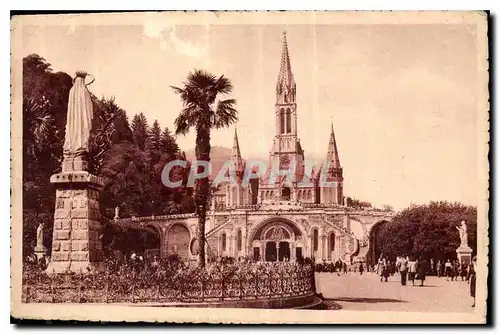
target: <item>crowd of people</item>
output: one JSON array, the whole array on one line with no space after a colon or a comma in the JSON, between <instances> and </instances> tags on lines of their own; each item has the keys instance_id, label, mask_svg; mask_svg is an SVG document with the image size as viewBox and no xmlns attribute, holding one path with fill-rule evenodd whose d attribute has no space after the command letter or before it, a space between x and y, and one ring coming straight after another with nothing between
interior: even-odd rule
<instances>
[{"instance_id":1,"label":"crowd of people","mask_svg":"<svg viewBox=\"0 0 500 334\"><path fill-rule=\"evenodd\" d=\"M458 260L450 261L449 259L441 263L441 260L437 264L437 276L442 278L442 276L446 277L447 281L458 281L460 277L462 281L466 281L468 282L470 278L470 274L473 270L473 263L468 264L463 260L461 264Z\"/></svg>"},{"instance_id":2,"label":"crowd of people","mask_svg":"<svg viewBox=\"0 0 500 334\"><path fill-rule=\"evenodd\" d=\"M316 263L315 267L315 271L318 272L325 272L336 273L339 277L341 273L347 274L346 273L351 270L347 263L339 259L338 259L334 262L328 262L324 261L321 263Z\"/></svg>"},{"instance_id":3,"label":"crowd of people","mask_svg":"<svg viewBox=\"0 0 500 334\"><path fill-rule=\"evenodd\" d=\"M476 273L476 257L473 258L469 265L463 260L461 264L458 260L454 260L438 261L436 264L431 258L430 263L422 257L417 257L404 255L396 257L396 261L391 261L381 255L373 269L380 277L380 282L387 282L389 277L399 271L401 285L406 286L408 281L415 287L415 282L420 283L419 286L423 286L427 275L431 274L440 277L446 277L446 281L458 281L460 277L462 281L467 282L470 286L470 294L474 301L471 307L475 307Z\"/></svg>"}]
</instances>

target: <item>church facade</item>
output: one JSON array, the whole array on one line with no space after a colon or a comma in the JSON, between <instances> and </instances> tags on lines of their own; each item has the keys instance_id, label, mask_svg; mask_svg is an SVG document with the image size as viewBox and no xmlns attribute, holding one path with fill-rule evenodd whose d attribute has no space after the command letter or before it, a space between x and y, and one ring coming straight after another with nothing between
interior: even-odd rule
<instances>
[{"instance_id":1,"label":"church facade","mask_svg":"<svg viewBox=\"0 0 500 334\"><path fill-rule=\"evenodd\" d=\"M310 257L320 262L340 259L349 263L366 260L370 244L370 230L379 223L392 220L392 213L370 210L360 210L348 207L344 204L343 183L343 170L340 163L333 123L322 166L314 168L305 163L304 152L298 136L296 86L292 70L286 35L284 35L281 52L281 62L276 87L275 116L276 130L269 156L268 170L254 183L246 184L243 177L246 166L240 150L237 133L235 132L231 158L236 169L236 181L220 185L212 194L210 210L207 214L206 229L206 249L208 257L226 256L251 258L257 261L294 261L300 258ZM175 252L185 259L195 259L199 245L196 239L197 217L193 214L171 216L118 219L117 222L154 229L160 236L160 253L163 258ZM294 172L282 173L277 171L290 171L291 164L295 164Z\"/></svg>"},{"instance_id":2,"label":"church facade","mask_svg":"<svg viewBox=\"0 0 500 334\"><path fill-rule=\"evenodd\" d=\"M225 194L218 193L214 196L224 196L225 207L231 207L248 204L266 204L279 201L286 202L331 205L343 205L343 176L332 123L328 149L325 153L326 159L323 165L316 169L306 163L298 134L296 90L296 85L292 71L286 36L284 34L281 56L281 62L276 87L275 118L275 134L269 156L267 173L259 179L258 190L245 187L241 179L245 168L240 150L236 130L231 156L236 167L237 182L227 185ZM282 175L279 171L291 170L294 165L293 175ZM219 198L218 202L222 202Z\"/></svg>"}]
</instances>

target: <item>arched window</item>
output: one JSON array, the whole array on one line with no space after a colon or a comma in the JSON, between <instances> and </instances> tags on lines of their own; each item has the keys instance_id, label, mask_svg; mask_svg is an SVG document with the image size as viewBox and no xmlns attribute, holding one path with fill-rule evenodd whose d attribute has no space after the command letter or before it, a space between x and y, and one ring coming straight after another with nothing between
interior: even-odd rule
<instances>
[{"instance_id":1,"label":"arched window","mask_svg":"<svg viewBox=\"0 0 500 334\"><path fill-rule=\"evenodd\" d=\"M289 108L287 108L286 111L286 124L287 130L286 128L286 133L291 133L291 112Z\"/></svg>"},{"instance_id":2,"label":"arched window","mask_svg":"<svg viewBox=\"0 0 500 334\"><path fill-rule=\"evenodd\" d=\"M314 229L313 236L313 250L316 251L318 250L318 230L316 229Z\"/></svg>"},{"instance_id":3,"label":"arched window","mask_svg":"<svg viewBox=\"0 0 500 334\"><path fill-rule=\"evenodd\" d=\"M222 251L226 251L226 235L224 232L221 237L221 245Z\"/></svg>"},{"instance_id":4,"label":"arched window","mask_svg":"<svg viewBox=\"0 0 500 334\"><path fill-rule=\"evenodd\" d=\"M289 187L285 187L282 189L281 198L284 201L289 201L291 196L291 191Z\"/></svg>"},{"instance_id":5,"label":"arched window","mask_svg":"<svg viewBox=\"0 0 500 334\"><path fill-rule=\"evenodd\" d=\"M280 132L281 134L285 133L285 112L283 108L281 108L280 111Z\"/></svg>"},{"instance_id":6,"label":"arched window","mask_svg":"<svg viewBox=\"0 0 500 334\"><path fill-rule=\"evenodd\" d=\"M333 251L335 248L335 234L333 233L330 234L329 243L329 247L330 251Z\"/></svg>"},{"instance_id":7,"label":"arched window","mask_svg":"<svg viewBox=\"0 0 500 334\"><path fill-rule=\"evenodd\" d=\"M241 251L242 249L242 231L240 230L238 230L237 235L237 247L238 251Z\"/></svg>"}]
</instances>

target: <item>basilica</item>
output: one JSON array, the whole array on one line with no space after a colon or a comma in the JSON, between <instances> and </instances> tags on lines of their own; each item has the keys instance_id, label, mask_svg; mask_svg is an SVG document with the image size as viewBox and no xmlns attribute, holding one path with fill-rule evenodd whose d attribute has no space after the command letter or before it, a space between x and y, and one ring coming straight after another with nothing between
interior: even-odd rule
<instances>
[{"instance_id":1,"label":"basilica","mask_svg":"<svg viewBox=\"0 0 500 334\"><path fill-rule=\"evenodd\" d=\"M231 158L236 166L237 182L226 185L225 189L214 194L216 204L224 203L226 207L233 207L251 204L267 204L281 202L285 203L304 204L343 205L343 176L332 123L330 138L325 156L324 164L318 168L309 167L305 164L304 153L298 134L296 92L296 85L292 71L286 36L284 33L281 55L281 62L276 87L275 118L276 129L269 156L268 169L258 183L258 189L249 185L245 187L242 178L245 168L240 150L236 130L235 132ZM293 170L293 173L279 173L276 169L280 171ZM293 163L295 168L291 168Z\"/></svg>"},{"instance_id":2,"label":"basilica","mask_svg":"<svg viewBox=\"0 0 500 334\"><path fill-rule=\"evenodd\" d=\"M378 224L392 220L392 213L351 208L345 205L343 190L343 170L340 162L334 130L332 124L329 142L325 144L325 159L321 165L311 169L305 162L304 152L298 136L296 88L287 41L284 33L281 49L280 67L276 85L275 116L275 134L269 156L268 169L257 182L243 182L245 163L241 153L237 134L235 130L231 158L236 168L236 182L221 184L212 192L210 210L207 214L205 234L207 242L204 247L209 258L224 256L237 258L244 257L259 261L294 261L300 258L310 257L317 261L335 261L339 259L349 263L366 261L373 249L370 245L370 234ZM165 257L175 253L184 259L195 259L200 246L196 237L198 220L195 213L169 216L116 219L116 223L154 229L160 235L160 256ZM277 170L288 170L292 163L296 164L292 173L279 173L274 176L272 166L279 166ZM276 179L269 183L271 177Z\"/></svg>"}]
</instances>

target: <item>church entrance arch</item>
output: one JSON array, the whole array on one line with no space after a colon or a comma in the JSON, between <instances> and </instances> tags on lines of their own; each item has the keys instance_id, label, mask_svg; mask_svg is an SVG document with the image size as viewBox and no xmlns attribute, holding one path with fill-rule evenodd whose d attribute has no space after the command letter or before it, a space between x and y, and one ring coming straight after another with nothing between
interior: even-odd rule
<instances>
[{"instance_id":1,"label":"church entrance arch","mask_svg":"<svg viewBox=\"0 0 500 334\"><path fill-rule=\"evenodd\" d=\"M301 257L303 253L302 242L301 244L302 233L298 227L292 221L279 217L267 220L258 227L253 233L250 240L251 244L251 250L254 259L258 259L270 262L274 262L278 261L283 262L296 260L297 256Z\"/></svg>"},{"instance_id":2,"label":"church entrance arch","mask_svg":"<svg viewBox=\"0 0 500 334\"><path fill-rule=\"evenodd\" d=\"M168 230L167 235L167 255L177 254L183 261L189 260L190 244L191 239L189 230L186 226L182 224L176 223Z\"/></svg>"},{"instance_id":3,"label":"church entrance arch","mask_svg":"<svg viewBox=\"0 0 500 334\"><path fill-rule=\"evenodd\" d=\"M378 222L373 225L370 231L369 238L369 247L368 251L367 258L368 265L372 266L372 265L376 264L381 254L381 247L379 235L380 229L385 224L390 223L386 219Z\"/></svg>"}]
</instances>

